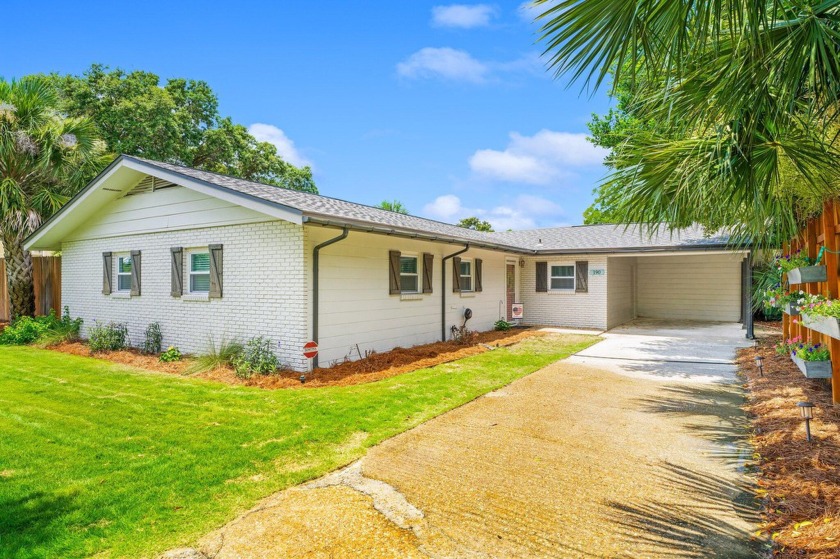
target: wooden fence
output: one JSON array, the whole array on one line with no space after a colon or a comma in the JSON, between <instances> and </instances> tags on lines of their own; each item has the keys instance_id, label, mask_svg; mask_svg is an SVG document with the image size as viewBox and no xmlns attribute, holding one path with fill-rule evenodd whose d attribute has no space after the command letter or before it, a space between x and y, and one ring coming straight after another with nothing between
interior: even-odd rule
<instances>
[{"instance_id":1,"label":"wooden fence","mask_svg":"<svg viewBox=\"0 0 840 559\"><path fill-rule=\"evenodd\" d=\"M50 309L54 309L57 315L61 313L61 258L57 256L39 256L33 258L33 278L35 290L35 302L36 314L45 315L49 313ZM5 260L0 257L0 321L10 321L10 304L5 264Z\"/></svg>"},{"instance_id":2,"label":"wooden fence","mask_svg":"<svg viewBox=\"0 0 840 559\"><path fill-rule=\"evenodd\" d=\"M800 233L798 237L785 244L783 248L786 254L801 250L814 260L819 254L820 248L825 247L821 262L826 266L827 282L807 283L792 286L792 290L798 288L810 294L821 294L831 299L837 299L840 292L840 247L840 214L840 199L825 202L822 215L811 219ZM832 368L831 382L833 402L836 405L840 404L840 339L835 338L807 328L799 318L783 314L783 333L786 339L799 336L811 343L820 343L827 344L831 352Z\"/></svg>"}]
</instances>

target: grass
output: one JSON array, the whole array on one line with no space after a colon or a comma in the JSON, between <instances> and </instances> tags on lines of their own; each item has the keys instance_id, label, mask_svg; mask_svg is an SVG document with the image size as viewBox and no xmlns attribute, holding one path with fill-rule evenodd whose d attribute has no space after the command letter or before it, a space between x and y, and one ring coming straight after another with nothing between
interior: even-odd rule
<instances>
[{"instance_id":1,"label":"grass","mask_svg":"<svg viewBox=\"0 0 840 559\"><path fill-rule=\"evenodd\" d=\"M188 544L273 492L326 473L363 455L366 448L595 343L598 339L587 335L531 339L521 344L369 384L321 389L268 391L136 370L99 360L22 347L0 347L0 558L153 557L167 548Z\"/></svg>"}]
</instances>

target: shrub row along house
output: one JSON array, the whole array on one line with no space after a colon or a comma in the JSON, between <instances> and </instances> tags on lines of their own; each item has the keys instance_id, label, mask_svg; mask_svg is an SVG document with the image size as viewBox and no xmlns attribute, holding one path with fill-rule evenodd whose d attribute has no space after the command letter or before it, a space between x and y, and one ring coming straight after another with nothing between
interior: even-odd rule
<instances>
[{"instance_id":1,"label":"shrub row along house","mask_svg":"<svg viewBox=\"0 0 840 559\"><path fill-rule=\"evenodd\" d=\"M62 252L62 302L89 327L96 321L125 323L136 339L152 321L161 324L165 345L177 345L185 352L203 352L211 341L267 336L284 364L301 371L309 366L300 349L308 339L319 341L321 365L352 356L449 338L451 327L463 325L465 309L472 309L471 329L489 330L499 318L511 319L514 303L524 305L524 323L607 330L637 317L723 321L745 320L745 251L728 249L726 237L706 237L699 228L671 234L663 228L651 235L623 226L604 225L487 233L317 195L279 188L170 164L122 155L27 240L26 249Z\"/></svg>"}]
</instances>

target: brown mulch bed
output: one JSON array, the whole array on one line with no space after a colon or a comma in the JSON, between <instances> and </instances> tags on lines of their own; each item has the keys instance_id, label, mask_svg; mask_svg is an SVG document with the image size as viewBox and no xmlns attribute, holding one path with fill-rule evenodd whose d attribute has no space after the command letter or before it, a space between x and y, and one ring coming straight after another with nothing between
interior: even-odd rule
<instances>
[{"instance_id":1,"label":"brown mulch bed","mask_svg":"<svg viewBox=\"0 0 840 559\"><path fill-rule=\"evenodd\" d=\"M773 347L781 338L781 330L773 323L766 323L755 348L740 349L738 360L748 391L748 402L745 409L750 415L754 430L753 441L759 473L759 494L764 500L762 532L774 540L773 557L827 559L840 557L840 406L832 406L829 380L806 379L788 356L777 355ZM806 442L804 424L795 403L810 400L815 406L811 427L813 442ZM757 353L765 357L764 377L759 376L754 360Z\"/></svg>"},{"instance_id":2,"label":"brown mulch bed","mask_svg":"<svg viewBox=\"0 0 840 559\"><path fill-rule=\"evenodd\" d=\"M479 333L471 345L457 345L452 342L440 342L407 348L396 348L387 352L373 354L363 359L344 362L329 368L319 368L306 375L306 383L301 385L299 372L281 371L273 375L257 375L249 379L239 379L231 368L221 368L194 376L235 385L245 385L268 389L293 388L310 388L330 386L346 386L376 381L489 351L489 347L503 347L517 343L527 338L544 334L535 329L516 329L505 332L492 331ZM134 349L95 354L83 343L73 342L49 347L53 350L76 355L95 357L142 369L181 375L189 374L188 370L194 362L189 358L170 363L163 363L154 355L145 355Z\"/></svg>"}]
</instances>

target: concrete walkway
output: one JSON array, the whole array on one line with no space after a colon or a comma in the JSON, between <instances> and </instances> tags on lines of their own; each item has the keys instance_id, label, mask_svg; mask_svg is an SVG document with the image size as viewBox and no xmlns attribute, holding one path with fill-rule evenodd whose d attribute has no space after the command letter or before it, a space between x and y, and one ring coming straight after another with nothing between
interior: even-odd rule
<instances>
[{"instance_id":1,"label":"concrete walkway","mask_svg":"<svg viewBox=\"0 0 840 559\"><path fill-rule=\"evenodd\" d=\"M732 383L664 381L614 374L602 368L571 363L566 359L374 447L362 461L310 484L278 493L201 542L202 553L213 558L467 558L753 558L749 540L753 527L752 498L737 467L749 452L743 445L744 425L739 387Z\"/></svg>"}]
</instances>

